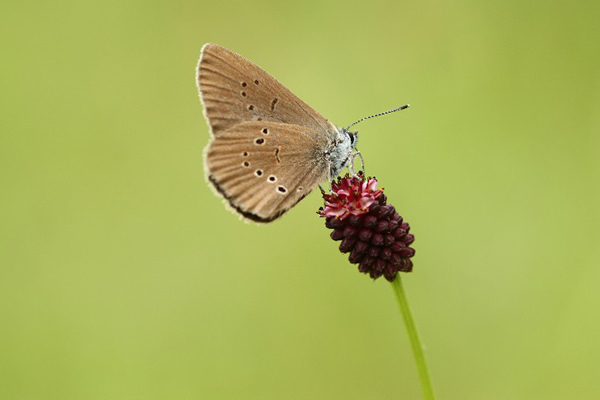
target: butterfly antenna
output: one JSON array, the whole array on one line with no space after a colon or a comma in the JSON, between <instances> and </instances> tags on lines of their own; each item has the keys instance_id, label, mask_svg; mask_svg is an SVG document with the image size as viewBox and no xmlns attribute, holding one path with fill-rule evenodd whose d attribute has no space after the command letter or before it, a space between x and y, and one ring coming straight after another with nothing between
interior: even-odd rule
<instances>
[{"instance_id":1,"label":"butterfly antenna","mask_svg":"<svg viewBox=\"0 0 600 400\"><path fill-rule=\"evenodd\" d=\"M355 125L367 119L368 119L381 116L395 112L403 110L410 107L410 106L411 105L407 104L400 107L384 112L376 114L362 118L348 126L346 129L348 130Z\"/></svg>"}]
</instances>

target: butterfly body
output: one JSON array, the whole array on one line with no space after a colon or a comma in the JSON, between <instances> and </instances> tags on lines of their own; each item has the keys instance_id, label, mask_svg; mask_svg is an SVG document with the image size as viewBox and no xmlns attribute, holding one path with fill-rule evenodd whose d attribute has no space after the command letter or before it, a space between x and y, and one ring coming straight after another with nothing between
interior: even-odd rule
<instances>
[{"instance_id":1,"label":"butterfly body","mask_svg":"<svg viewBox=\"0 0 600 400\"><path fill-rule=\"evenodd\" d=\"M258 222L268 222L276 219L296 204L316 187L320 182L333 179L349 164L356 145L357 133L336 127L328 120L301 100L269 74L248 60L216 44L209 43L203 46L196 76L200 96L212 138L205 151L205 167L208 180L228 202L230 206L244 218Z\"/></svg>"},{"instance_id":2,"label":"butterfly body","mask_svg":"<svg viewBox=\"0 0 600 400\"><path fill-rule=\"evenodd\" d=\"M327 159L329 160L330 170L330 180L336 177L342 170L348 166L351 161L351 155L352 155L357 143L357 132L351 132L343 128L339 128L336 139L331 144L326 154Z\"/></svg>"}]
</instances>

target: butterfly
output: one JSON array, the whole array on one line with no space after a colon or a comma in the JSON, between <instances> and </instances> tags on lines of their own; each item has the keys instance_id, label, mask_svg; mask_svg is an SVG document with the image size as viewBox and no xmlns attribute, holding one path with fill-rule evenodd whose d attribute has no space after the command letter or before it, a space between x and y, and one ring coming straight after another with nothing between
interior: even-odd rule
<instances>
[{"instance_id":1,"label":"butterfly","mask_svg":"<svg viewBox=\"0 0 600 400\"><path fill-rule=\"evenodd\" d=\"M355 150L359 133L348 128L339 128L300 99L268 73L250 61L237 54L214 43L208 43L203 46L196 72L196 81L205 116L211 133L211 139L205 150L205 168L208 180L233 209L245 219L257 222L269 222L275 220L299 202L323 181L332 181L346 166L352 171L352 160L361 154Z\"/></svg>"}]
</instances>

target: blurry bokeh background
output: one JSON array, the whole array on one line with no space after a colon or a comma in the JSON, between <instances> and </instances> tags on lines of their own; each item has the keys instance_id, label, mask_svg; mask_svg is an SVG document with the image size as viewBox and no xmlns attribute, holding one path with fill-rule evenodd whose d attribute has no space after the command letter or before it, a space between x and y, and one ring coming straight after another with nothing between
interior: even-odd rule
<instances>
[{"instance_id":1,"label":"blurry bokeh background","mask_svg":"<svg viewBox=\"0 0 600 400\"><path fill-rule=\"evenodd\" d=\"M267 226L247 225L225 209L204 182L202 151L209 138L194 83L194 71L202 44L212 40L256 62L336 124L346 125L363 116L410 103L410 110L360 124L360 145L369 173L376 175L416 236L415 271L403 279L424 342L437 396L441 399L599 399L598 369L600 361L600 52L599 4L595 2L523 1L306 1L298 2L118 1L5 2L0 13L1 70L0 169L0 399L418 399L421 394L412 355L390 284L360 275L339 251L316 214L321 198L315 192L280 220Z\"/></svg>"}]
</instances>

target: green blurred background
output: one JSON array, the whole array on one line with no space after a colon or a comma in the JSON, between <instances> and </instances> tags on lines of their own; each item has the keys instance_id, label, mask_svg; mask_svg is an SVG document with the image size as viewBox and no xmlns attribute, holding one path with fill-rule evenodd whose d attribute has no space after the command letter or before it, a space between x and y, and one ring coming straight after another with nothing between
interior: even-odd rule
<instances>
[{"instance_id":1,"label":"green blurred background","mask_svg":"<svg viewBox=\"0 0 600 400\"><path fill-rule=\"evenodd\" d=\"M522 1L395 2L323 1L286 2L122 1L4 2L0 16L0 41L2 52L0 142L0 399L418 399L421 394L410 348L390 285L384 280L373 282L347 262L315 213L321 200L315 192L278 222L263 226L242 223L216 199L204 181L202 151L209 138L193 78L201 46L210 40L229 48L258 63L335 124L346 125L361 117L410 102L411 110L362 123L360 147L369 173L376 175L416 236L415 271L403 278L426 348L438 399L599 399L600 335L600 189L600 35L598 2Z\"/></svg>"}]
</instances>

